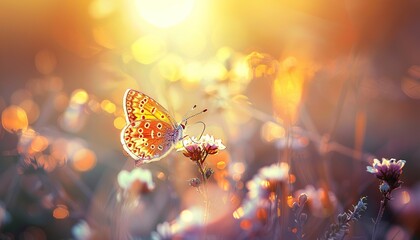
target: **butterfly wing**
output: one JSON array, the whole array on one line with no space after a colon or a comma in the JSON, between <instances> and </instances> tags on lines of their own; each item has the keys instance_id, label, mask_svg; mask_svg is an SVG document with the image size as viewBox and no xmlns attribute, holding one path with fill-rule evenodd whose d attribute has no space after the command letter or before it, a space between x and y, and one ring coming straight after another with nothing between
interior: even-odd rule
<instances>
[{"instance_id":1,"label":"butterfly wing","mask_svg":"<svg viewBox=\"0 0 420 240\"><path fill-rule=\"evenodd\" d=\"M153 99L145 94L132 89L128 89L125 93L123 99L123 103L124 111L126 116L126 120L128 124L137 120L145 120L149 119L162 121L170 124L174 128L176 128L177 124L171 116L166 109Z\"/></svg>"},{"instance_id":2,"label":"butterfly wing","mask_svg":"<svg viewBox=\"0 0 420 240\"><path fill-rule=\"evenodd\" d=\"M121 132L121 142L126 152L134 159L143 162L149 162L159 160L168 154L173 147L173 143L178 140L182 130L178 126L167 110L152 98L142 93L132 89L128 89L124 94L123 103L124 110L126 117L127 124Z\"/></svg>"},{"instance_id":3,"label":"butterfly wing","mask_svg":"<svg viewBox=\"0 0 420 240\"><path fill-rule=\"evenodd\" d=\"M154 120L140 120L132 122L123 129L121 133L121 142L125 150L133 159L138 160L144 163L155 161L159 160L167 155L173 147L173 143L178 139L180 128L173 129L171 125L165 122L153 119Z\"/></svg>"}]
</instances>

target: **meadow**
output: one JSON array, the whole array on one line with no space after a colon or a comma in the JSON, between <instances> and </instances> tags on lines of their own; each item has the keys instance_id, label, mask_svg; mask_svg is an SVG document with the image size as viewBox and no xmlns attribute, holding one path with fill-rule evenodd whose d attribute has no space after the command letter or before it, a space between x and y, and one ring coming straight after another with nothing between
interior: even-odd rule
<instances>
[{"instance_id":1,"label":"meadow","mask_svg":"<svg viewBox=\"0 0 420 240\"><path fill-rule=\"evenodd\" d=\"M415 1L382 1L270 0L266 1L182 0L124 0L22 1L2 0L0 8L0 239L285 239L309 240L368 239L405 240L420 239L420 187L417 172L420 168L420 4Z\"/></svg>"}]
</instances>

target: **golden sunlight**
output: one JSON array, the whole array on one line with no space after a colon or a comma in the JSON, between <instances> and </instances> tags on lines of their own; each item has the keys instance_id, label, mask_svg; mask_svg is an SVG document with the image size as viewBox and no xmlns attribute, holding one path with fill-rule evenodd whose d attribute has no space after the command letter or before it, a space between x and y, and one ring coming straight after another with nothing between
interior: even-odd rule
<instances>
[{"instance_id":1,"label":"golden sunlight","mask_svg":"<svg viewBox=\"0 0 420 240\"><path fill-rule=\"evenodd\" d=\"M72 96L71 101L78 104L83 104L87 102L89 97L87 92L85 90L81 89L76 89L72 94Z\"/></svg>"},{"instance_id":2,"label":"golden sunlight","mask_svg":"<svg viewBox=\"0 0 420 240\"><path fill-rule=\"evenodd\" d=\"M73 157L73 168L78 171L82 172L87 171L93 168L96 164L96 156L94 152L88 149L82 148L75 153Z\"/></svg>"},{"instance_id":3,"label":"golden sunlight","mask_svg":"<svg viewBox=\"0 0 420 240\"><path fill-rule=\"evenodd\" d=\"M3 110L1 118L3 128L8 131L11 132L21 129L24 130L28 127L28 120L26 112L21 108L13 105Z\"/></svg>"},{"instance_id":4,"label":"golden sunlight","mask_svg":"<svg viewBox=\"0 0 420 240\"><path fill-rule=\"evenodd\" d=\"M289 121L292 123L296 121L298 107L300 103L302 95L304 82L306 73L302 67L297 67L297 60L293 57L289 57L282 62L282 69L284 70L279 73L273 83L273 104L275 115L285 121Z\"/></svg>"},{"instance_id":5,"label":"golden sunlight","mask_svg":"<svg viewBox=\"0 0 420 240\"><path fill-rule=\"evenodd\" d=\"M420 239L420 181L414 169L419 168L420 124L420 1L398 1L270 0L266 1L186 0L0 0L0 197L0 239L120 239L125 238L166 239L321 239L334 237L338 239Z\"/></svg>"},{"instance_id":6,"label":"golden sunlight","mask_svg":"<svg viewBox=\"0 0 420 240\"><path fill-rule=\"evenodd\" d=\"M163 56L166 52L166 44L164 40L160 37L155 35L148 35L142 37L137 40L132 44L131 49L133 56L135 60L142 64L150 64L154 62Z\"/></svg>"},{"instance_id":7,"label":"golden sunlight","mask_svg":"<svg viewBox=\"0 0 420 240\"><path fill-rule=\"evenodd\" d=\"M102 109L108 113L112 114L113 113L116 111L116 105L114 103L109 100L106 99L102 101L100 105Z\"/></svg>"},{"instance_id":8,"label":"golden sunlight","mask_svg":"<svg viewBox=\"0 0 420 240\"><path fill-rule=\"evenodd\" d=\"M261 138L268 142L271 142L275 140L280 139L285 137L285 129L281 126L273 122L269 121L264 123L261 129Z\"/></svg>"},{"instance_id":9,"label":"golden sunlight","mask_svg":"<svg viewBox=\"0 0 420 240\"><path fill-rule=\"evenodd\" d=\"M167 28L178 24L184 21L190 14L194 6L195 0L138 0L137 3L137 9L142 18L149 23L157 27L162 28Z\"/></svg>"},{"instance_id":10,"label":"golden sunlight","mask_svg":"<svg viewBox=\"0 0 420 240\"><path fill-rule=\"evenodd\" d=\"M120 116L119 116L115 118L113 122L115 128L118 129L122 129L125 125L126 123L124 118Z\"/></svg>"}]
</instances>

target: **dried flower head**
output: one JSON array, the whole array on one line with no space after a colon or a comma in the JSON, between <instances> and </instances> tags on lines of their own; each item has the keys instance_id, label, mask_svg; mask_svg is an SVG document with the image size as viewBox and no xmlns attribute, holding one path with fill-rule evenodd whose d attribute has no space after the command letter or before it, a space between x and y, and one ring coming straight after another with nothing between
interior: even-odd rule
<instances>
[{"instance_id":1,"label":"dried flower head","mask_svg":"<svg viewBox=\"0 0 420 240\"><path fill-rule=\"evenodd\" d=\"M382 158L382 162L375 158L372 166L367 166L367 171L374 174L379 179L383 181L380 188L382 193L386 193L390 192L395 189L400 187L402 183L399 179L402 173L402 168L404 167L406 160L400 160L396 161L396 159L390 159Z\"/></svg>"},{"instance_id":2,"label":"dried flower head","mask_svg":"<svg viewBox=\"0 0 420 240\"><path fill-rule=\"evenodd\" d=\"M354 207L353 205L353 210L349 210L346 212L338 214L337 218L338 222L336 223L332 223L324 234L324 235L321 239L321 240L325 240L344 239L345 236L349 233L350 223L354 221L358 221L361 217L363 212L365 212L367 208L366 197L362 197Z\"/></svg>"}]
</instances>

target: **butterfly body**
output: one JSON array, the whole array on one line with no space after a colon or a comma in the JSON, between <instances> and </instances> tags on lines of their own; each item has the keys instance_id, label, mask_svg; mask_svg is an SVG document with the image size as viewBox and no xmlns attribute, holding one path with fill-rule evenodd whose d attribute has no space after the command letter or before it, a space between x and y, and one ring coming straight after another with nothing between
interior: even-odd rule
<instances>
[{"instance_id":1,"label":"butterfly body","mask_svg":"<svg viewBox=\"0 0 420 240\"><path fill-rule=\"evenodd\" d=\"M122 129L121 136L121 142L125 151L134 159L141 163L145 163L159 160L167 155L178 141L182 138L184 126L183 124L178 124L171 116L166 109L153 99L142 93L132 89L128 89L123 98L123 104L127 125Z\"/></svg>"}]
</instances>

